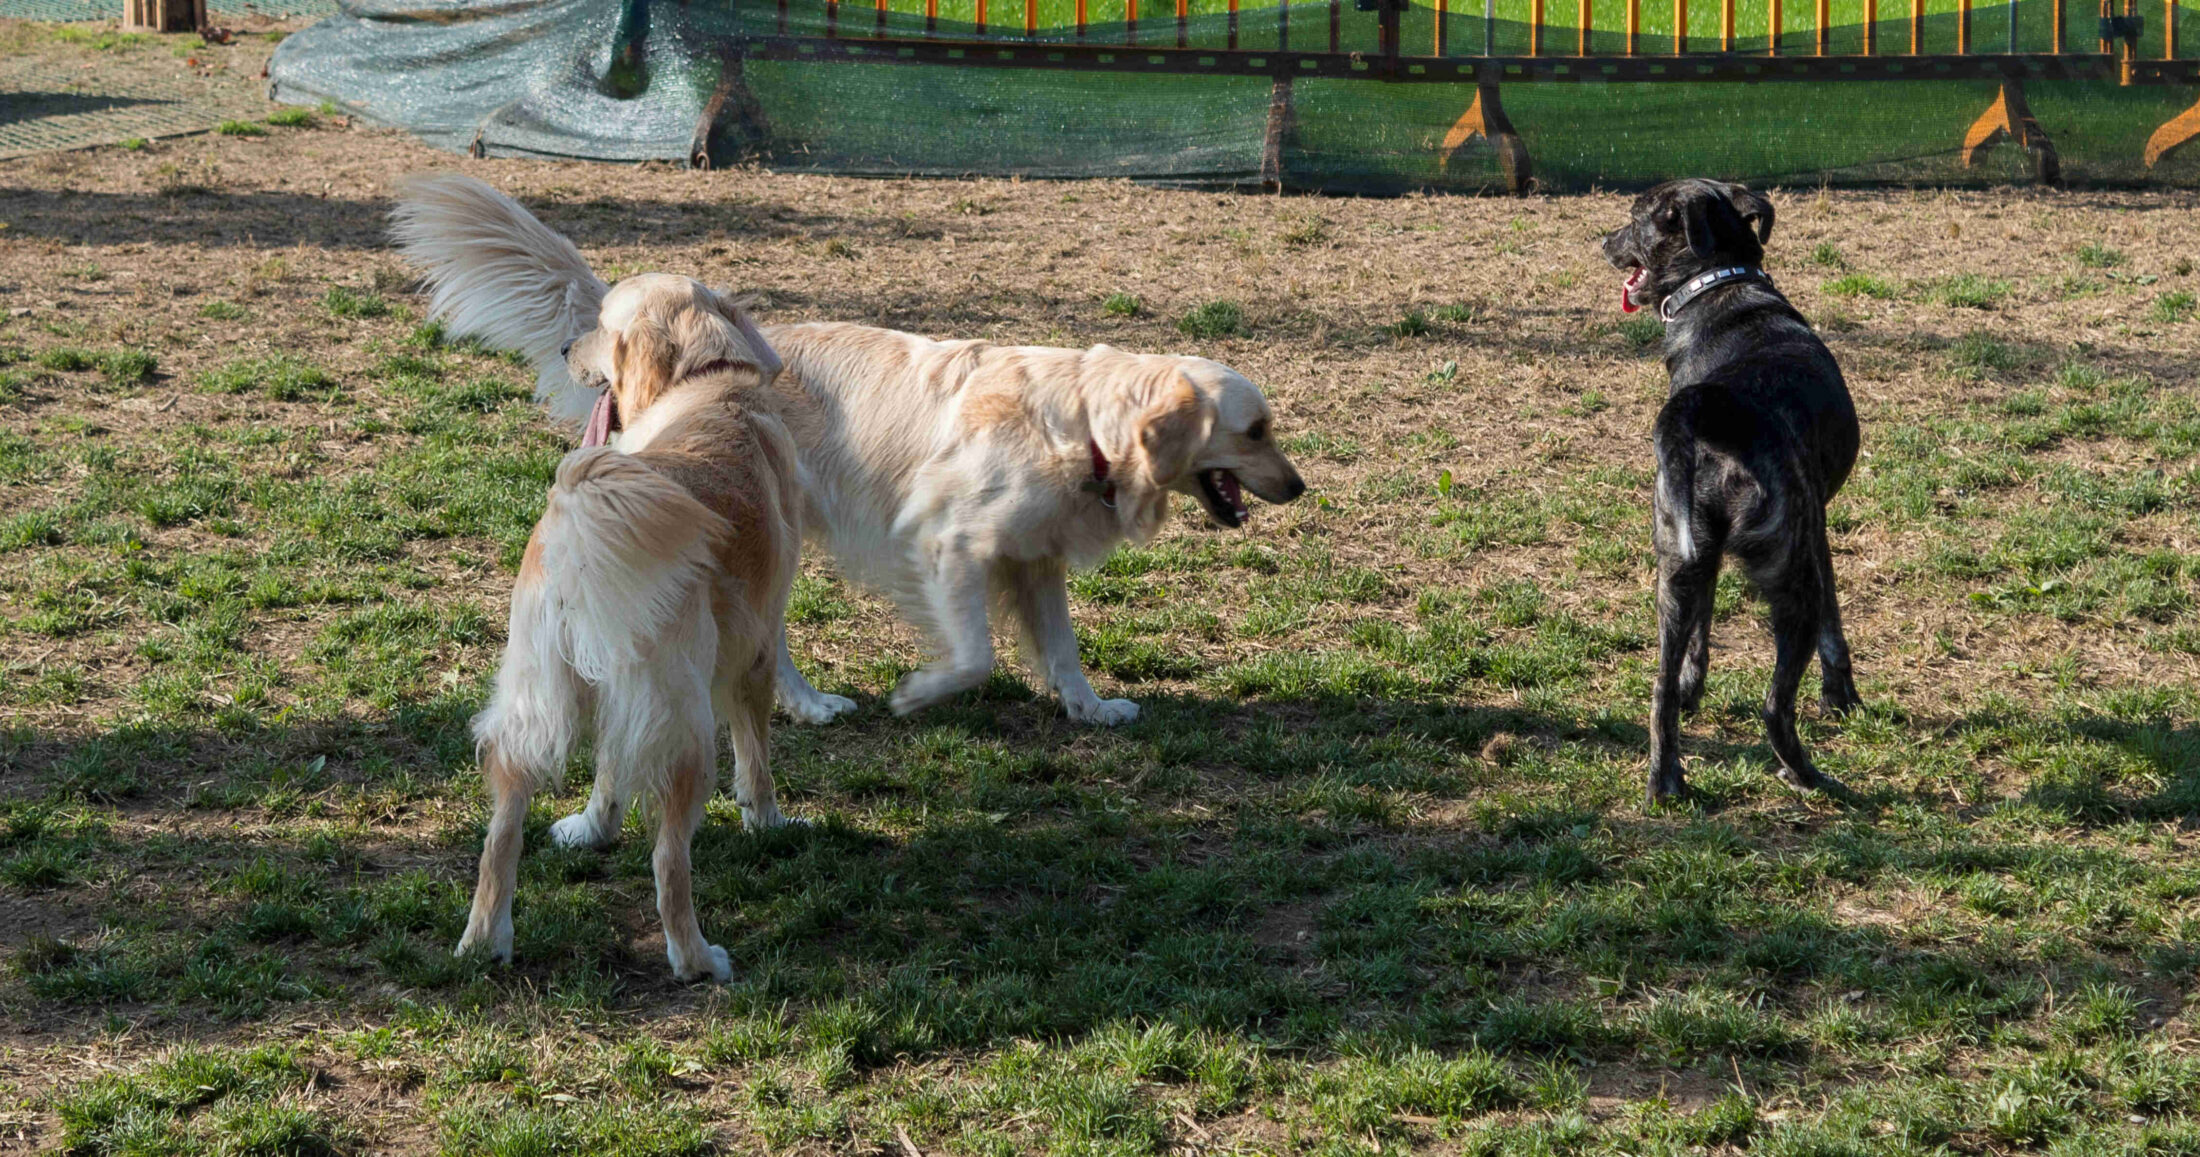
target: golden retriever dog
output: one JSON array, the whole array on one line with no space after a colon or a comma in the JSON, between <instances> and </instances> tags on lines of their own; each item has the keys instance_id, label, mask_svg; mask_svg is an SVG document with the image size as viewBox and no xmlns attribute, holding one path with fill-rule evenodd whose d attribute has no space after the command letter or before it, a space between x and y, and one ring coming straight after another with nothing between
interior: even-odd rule
<instances>
[{"instance_id":1,"label":"golden retriever dog","mask_svg":"<svg viewBox=\"0 0 2200 1157\"><path fill-rule=\"evenodd\" d=\"M596 328L570 344L565 366L579 388L599 390L583 447L566 457L525 551L512 601L507 645L490 702L472 723L492 808L473 906L458 951L511 959L513 896L524 821L534 792L559 782L569 753L584 732L593 731L596 779L588 808L552 827L552 838L565 846L601 846L616 836L625 807L638 800L653 806L657 830L654 867L668 960L678 978L730 978L728 953L703 939L692 903L690 844L716 780L718 722L728 725L735 757L736 797L748 827L780 824L767 748L778 649L801 540L797 450L771 389L780 361L735 303L688 278L651 273L623 280L602 299Z\"/></svg>"},{"instance_id":2,"label":"golden retriever dog","mask_svg":"<svg viewBox=\"0 0 2200 1157\"><path fill-rule=\"evenodd\" d=\"M1083 671L1068 605L1067 568L1097 562L1120 542L1144 542L1162 525L1172 494L1190 494L1224 527L1248 520L1245 492L1277 504L1298 498L1306 486L1275 440L1273 416L1262 392L1238 372L1203 358L1135 354L1103 346L1077 350L941 341L856 324L804 324L763 328L786 365L776 389L805 416L797 424L806 533L827 546L848 576L887 593L935 646L936 658L901 682L888 701L897 714L915 711L983 683L995 664L988 612L1002 607L1019 623L1036 667L1074 720L1115 726L1138 717L1135 702L1099 699ZM399 248L428 274L432 312L452 329L528 355L539 368L538 395L557 416L578 421L590 399L555 354L565 338L591 325L604 288L575 247L502 194L469 177L438 175L412 181L393 213ZM798 721L825 722L855 707L847 698L819 693L802 675L781 643L778 700Z\"/></svg>"}]
</instances>

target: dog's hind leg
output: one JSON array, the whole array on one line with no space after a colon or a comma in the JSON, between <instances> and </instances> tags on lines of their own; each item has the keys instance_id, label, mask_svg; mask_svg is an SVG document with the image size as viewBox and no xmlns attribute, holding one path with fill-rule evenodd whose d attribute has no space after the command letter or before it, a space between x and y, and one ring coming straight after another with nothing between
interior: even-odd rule
<instances>
[{"instance_id":1,"label":"dog's hind leg","mask_svg":"<svg viewBox=\"0 0 2200 1157\"><path fill-rule=\"evenodd\" d=\"M776 700L795 721L816 724L829 722L854 710L857 703L845 697L823 693L810 684L795 664L782 630L778 643Z\"/></svg>"},{"instance_id":2,"label":"dog's hind leg","mask_svg":"<svg viewBox=\"0 0 2200 1157\"><path fill-rule=\"evenodd\" d=\"M1684 696L1685 667L1712 614L1718 554L1715 550L1686 561L1661 552L1658 603L1660 638L1659 665L1652 694L1651 763L1647 802L1651 805L1681 795L1686 789L1678 746L1680 713Z\"/></svg>"},{"instance_id":3,"label":"dog's hind leg","mask_svg":"<svg viewBox=\"0 0 2200 1157\"><path fill-rule=\"evenodd\" d=\"M1829 545L1822 530L1817 537L1816 549L1822 602L1817 646L1821 669L1821 709L1830 714L1844 714L1862 705L1855 686L1850 653L1842 624Z\"/></svg>"},{"instance_id":4,"label":"dog's hind leg","mask_svg":"<svg viewBox=\"0 0 2200 1157\"><path fill-rule=\"evenodd\" d=\"M1716 604L1716 582L1720 556L1715 553L1698 560L1706 565L1709 572L1702 580L1709 592L1703 611L1697 618L1697 625L1680 670L1677 690L1680 712L1691 715L1699 711L1708 674L1709 652L1709 638Z\"/></svg>"},{"instance_id":5,"label":"dog's hind leg","mask_svg":"<svg viewBox=\"0 0 2200 1157\"><path fill-rule=\"evenodd\" d=\"M675 976L681 980L708 978L723 982L731 978L730 958L724 949L705 941L694 910L691 847L692 839L701 822L714 780L715 752L710 731L705 731L698 742L676 756L668 770L666 786L659 802L659 832L653 860L660 917L664 929L668 959Z\"/></svg>"},{"instance_id":6,"label":"dog's hind leg","mask_svg":"<svg viewBox=\"0 0 2200 1157\"><path fill-rule=\"evenodd\" d=\"M1813 790L1826 786L1826 780L1813 766L1796 733L1795 699L1801 678L1821 638L1823 595L1819 588L1817 560L1810 555L1808 546L1800 545L1788 554L1783 582L1758 582L1768 601L1775 644L1775 665L1762 713L1768 739L1781 766L1779 777L1794 787Z\"/></svg>"},{"instance_id":7,"label":"dog's hind leg","mask_svg":"<svg viewBox=\"0 0 2200 1157\"><path fill-rule=\"evenodd\" d=\"M728 724L735 763L735 795L746 831L779 827L789 822L777 806L775 784L769 765L769 734L773 697L770 673L760 665L756 670L736 674L721 688L718 700L720 713Z\"/></svg>"},{"instance_id":8,"label":"dog's hind leg","mask_svg":"<svg viewBox=\"0 0 2200 1157\"><path fill-rule=\"evenodd\" d=\"M499 962L511 961L513 940L512 907L518 861L524 838L523 828L532 795L533 777L515 763L492 741L483 744L483 771L492 795L492 811L479 867L477 887L468 922L455 953L459 957L483 951Z\"/></svg>"},{"instance_id":9,"label":"dog's hind leg","mask_svg":"<svg viewBox=\"0 0 2200 1157\"><path fill-rule=\"evenodd\" d=\"M1072 721L1114 726L1134 721L1140 713L1137 703L1126 699L1102 700L1096 695L1083 669L1067 596L1067 569L1060 560L1008 563L1003 569L1015 613L1021 621L1035 662Z\"/></svg>"}]
</instances>

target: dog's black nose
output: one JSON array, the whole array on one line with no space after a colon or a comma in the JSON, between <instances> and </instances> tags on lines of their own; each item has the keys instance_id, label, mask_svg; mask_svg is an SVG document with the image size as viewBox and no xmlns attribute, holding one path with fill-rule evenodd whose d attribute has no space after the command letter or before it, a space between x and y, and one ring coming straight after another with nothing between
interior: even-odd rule
<instances>
[{"instance_id":1,"label":"dog's black nose","mask_svg":"<svg viewBox=\"0 0 2200 1157\"><path fill-rule=\"evenodd\" d=\"M560 354L561 358L569 357L574 341L569 339L561 347Z\"/></svg>"},{"instance_id":2,"label":"dog's black nose","mask_svg":"<svg viewBox=\"0 0 2200 1157\"><path fill-rule=\"evenodd\" d=\"M1294 500L1301 496L1307 489L1306 485L1301 478L1293 477L1287 489L1286 502Z\"/></svg>"}]
</instances>

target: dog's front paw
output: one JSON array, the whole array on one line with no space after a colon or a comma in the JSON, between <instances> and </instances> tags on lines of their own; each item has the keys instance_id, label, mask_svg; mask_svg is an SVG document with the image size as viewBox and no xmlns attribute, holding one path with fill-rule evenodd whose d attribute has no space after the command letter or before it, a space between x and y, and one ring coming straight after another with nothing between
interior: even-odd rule
<instances>
[{"instance_id":1,"label":"dog's front paw","mask_svg":"<svg viewBox=\"0 0 2200 1157\"><path fill-rule=\"evenodd\" d=\"M816 693L812 696L799 699L783 699L781 705L790 717L798 722L806 724L825 724L856 710L857 704L851 699L843 696L821 693Z\"/></svg>"},{"instance_id":2,"label":"dog's front paw","mask_svg":"<svg viewBox=\"0 0 2200 1157\"><path fill-rule=\"evenodd\" d=\"M570 815L553 823L550 829L551 841L561 847L587 849L601 849L609 846L613 841L615 832L601 830L595 820L586 811Z\"/></svg>"},{"instance_id":3,"label":"dog's front paw","mask_svg":"<svg viewBox=\"0 0 2200 1157\"><path fill-rule=\"evenodd\" d=\"M508 923L493 933L483 933L470 925L454 951L453 956L461 959L478 956L484 957L494 963L509 965L512 959L512 932Z\"/></svg>"},{"instance_id":4,"label":"dog's front paw","mask_svg":"<svg viewBox=\"0 0 2200 1157\"><path fill-rule=\"evenodd\" d=\"M725 983L731 980L732 974L729 955L725 949L716 945L705 944L701 959L692 961L674 959L672 963L676 978L683 981L709 980L718 983Z\"/></svg>"},{"instance_id":5,"label":"dog's front paw","mask_svg":"<svg viewBox=\"0 0 2200 1157\"><path fill-rule=\"evenodd\" d=\"M799 827L804 828L815 826L809 819L787 816L774 808L767 813L759 812L744 806L741 809L743 829L750 832L771 830L784 827Z\"/></svg>"},{"instance_id":6,"label":"dog's front paw","mask_svg":"<svg viewBox=\"0 0 2200 1157\"><path fill-rule=\"evenodd\" d=\"M1862 700L1853 686L1824 688L1819 702L1822 713L1834 716L1843 716L1862 707Z\"/></svg>"},{"instance_id":7,"label":"dog's front paw","mask_svg":"<svg viewBox=\"0 0 2200 1157\"><path fill-rule=\"evenodd\" d=\"M1064 703L1070 718L1075 721L1109 727L1115 727L1135 721L1141 712L1136 702L1125 699L1103 700L1095 699L1082 703L1072 701Z\"/></svg>"}]
</instances>

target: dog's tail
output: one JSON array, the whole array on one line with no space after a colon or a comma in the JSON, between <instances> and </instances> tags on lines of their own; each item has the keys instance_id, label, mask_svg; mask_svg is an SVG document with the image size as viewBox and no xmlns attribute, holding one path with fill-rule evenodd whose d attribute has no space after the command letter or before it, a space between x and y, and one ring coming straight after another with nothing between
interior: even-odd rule
<instances>
[{"instance_id":1,"label":"dog's tail","mask_svg":"<svg viewBox=\"0 0 2200 1157\"><path fill-rule=\"evenodd\" d=\"M402 254L423 271L432 295L430 317L441 319L454 335L476 337L492 346L522 352L538 370L537 397L555 417L577 422L586 419L593 397L568 376L561 350L566 342L592 329L608 286L594 274L577 248L507 196L475 178L440 171L403 178L392 214L392 234Z\"/></svg>"},{"instance_id":2,"label":"dog's tail","mask_svg":"<svg viewBox=\"0 0 2200 1157\"><path fill-rule=\"evenodd\" d=\"M1697 391L1684 391L1669 401L1659 414L1653 436L1657 460L1655 515L1658 529L1671 544L1676 556L1684 562L1694 561L1698 550L1692 523L1698 442L1697 411L1702 398Z\"/></svg>"},{"instance_id":3,"label":"dog's tail","mask_svg":"<svg viewBox=\"0 0 2200 1157\"><path fill-rule=\"evenodd\" d=\"M614 768L622 802L652 791L674 760L709 750L714 725L710 698L720 633L711 609L715 551L732 532L729 524L670 479L610 447L591 447L566 456L522 567L513 602L507 648L490 703L473 722L478 746L495 751L536 783L558 783L587 707L593 701L598 768Z\"/></svg>"}]
</instances>

